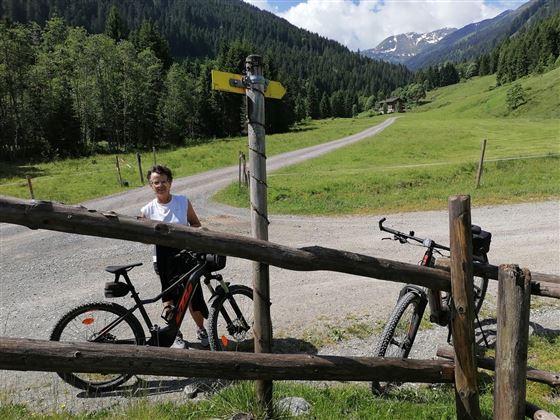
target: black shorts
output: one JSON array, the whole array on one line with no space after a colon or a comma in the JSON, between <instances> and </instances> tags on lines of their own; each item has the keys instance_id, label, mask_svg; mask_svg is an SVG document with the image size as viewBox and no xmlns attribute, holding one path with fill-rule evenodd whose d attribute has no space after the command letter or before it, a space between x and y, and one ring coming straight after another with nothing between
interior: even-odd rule
<instances>
[{"instance_id":1,"label":"black shorts","mask_svg":"<svg viewBox=\"0 0 560 420\"><path fill-rule=\"evenodd\" d=\"M186 266L182 260L173 257L182 250L179 249L156 245L156 267L161 281L162 291L169 287L178 276L187 272L195 266ZM205 318L208 318L208 309L204 299L201 284L196 289L191 300L192 309L195 311L200 311ZM178 288L162 296L162 301L167 301L172 300L177 306L182 289Z\"/></svg>"}]
</instances>

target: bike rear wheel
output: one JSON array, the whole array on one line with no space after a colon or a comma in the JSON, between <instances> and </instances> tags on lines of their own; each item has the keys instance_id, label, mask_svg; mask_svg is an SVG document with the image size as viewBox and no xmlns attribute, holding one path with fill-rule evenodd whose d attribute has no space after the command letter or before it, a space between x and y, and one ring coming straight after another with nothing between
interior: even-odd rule
<instances>
[{"instance_id":1,"label":"bike rear wheel","mask_svg":"<svg viewBox=\"0 0 560 420\"><path fill-rule=\"evenodd\" d=\"M144 330L136 317L129 313L122 322L100 336L99 332L112 322L126 315L127 309L115 303L101 302L83 304L71 310L60 319L54 327L50 337L51 341L72 342L96 342L101 343L143 345L145 341ZM74 373L56 372L64 381L77 388L91 392L104 392L113 390L128 380L133 375L113 373L108 374L96 373Z\"/></svg>"},{"instance_id":2,"label":"bike rear wheel","mask_svg":"<svg viewBox=\"0 0 560 420\"><path fill-rule=\"evenodd\" d=\"M402 358L407 358L412 346L421 322L426 304L426 300L418 294L413 292L406 292L398 301L390 316L375 350L375 356L379 357ZM380 395L392 384L373 381L371 385L373 394Z\"/></svg>"},{"instance_id":3,"label":"bike rear wheel","mask_svg":"<svg viewBox=\"0 0 560 420\"><path fill-rule=\"evenodd\" d=\"M488 277L483 277L473 276L473 293L475 308L475 313L478 314L481 308L487 291L488 283ZM488 259L486 254L482 254L484 255L477 257L484 263L488 263Z\"/></svg>"},{"instance_id":4,"label":"bike rear wheel","mask_svg":"<svg viewBox=\"0 0 560 420\"><path fill-rule=\"evenodd\" d=\"M229 294L224 293L218 296L212 304L209 313L209 341L211 350L216 351L233 351L254 352L254 342L253 327L254 323L253 290L247 286L239 285L229 286Z\"/></svg>"}]
</instances>

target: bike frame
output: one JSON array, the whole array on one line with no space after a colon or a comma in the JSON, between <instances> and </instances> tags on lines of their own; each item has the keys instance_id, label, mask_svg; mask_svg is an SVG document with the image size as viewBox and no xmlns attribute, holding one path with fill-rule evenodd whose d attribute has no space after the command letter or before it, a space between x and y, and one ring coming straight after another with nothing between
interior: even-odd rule
<instances>
[{"instance_id":1,"label":"bike frame","mask_svg":"<svg viewBox=\"0 0 560 420\"><path fill-rule=\"evenodd\" d=\"M150 341L154 342L158 342L159 327L153 324L144 306L150 304L157 302L167 293L174 290L184 284L185 286L173 315L173 320L172 329L179 330L194 293L200 285L200 276L205 275L204 282L213 296L216 292L210 283L212 279L219 281L222 288L227 290L227 286L221 275L208 273L206 266L206 262L200 261L194 268L183 274L167 288L153 298L141 300L126 270L119 271L115 273L115 283L122 276L130 290L131 296L136 305L127 310L126 314L110 323L101 330L96 338L93 342L99 341L104 336L123 321L128 316L139 310L144 321L150 332Z\"/></svg>"}]
</instances>

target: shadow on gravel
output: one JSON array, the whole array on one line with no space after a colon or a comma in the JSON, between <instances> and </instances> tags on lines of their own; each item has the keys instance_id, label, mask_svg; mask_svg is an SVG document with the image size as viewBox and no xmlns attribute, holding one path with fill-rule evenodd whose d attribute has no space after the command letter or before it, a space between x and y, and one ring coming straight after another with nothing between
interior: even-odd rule
<instances>
[{"instance_id":1,"label":"shadow on gravel","mask_svg":"<svg viewBox=\"0 0 560 420\"><path fill-rule=\"evenodd\" d=\"M195 378L145 379L141 377L136 377L136 382L129 385L124 385L113 391L103 392L79 392L76 397L85 399L98 398L123 397L142 397L182 392L193 394L215 392L223 388L233 381L219 379ZM299 353L312 354L318 354L318 349L312 344L304 340L293 338L280 338L273 341L273 352L281 354ZM195 344L191 348L203 349Z\"/></svg>"},{"instance_id":2,"label":"shadow on gravel","mask_svg":"<svg viewBox=\"0 0 560 420\"><path fill-rule=\"evenodd\" d=\"M307 341L299 339L293 338L274 338L273 343L273 353L288 354L292 353L295 354L299 354L303 353L308 354L317 354L318 350L313 344Z\"/></svg>"},{"instance_id":3,"label":"shadow on gravel","mask_svg":"<svg viewBox=\"0 0 560 420\"><path fill-rule=\"evenodd\" d=\"M232 381L218 379L196 378L157 379L151 379L147 380L140 377L136 377L136 382L130 385L124 385L113 391L105 392L97 392L93 393L83 392L78 393L76 397L85 399L98 398L123 397L138 397L140 398L149 396L183 392L188 388L190 393L195 393L214 392L227 386Z\"/></svg>"},{"instance_id":4,"label":"shadow on gravel","mask_svg":"<svg viewBox=\"0 0 560 420\"><path fill-rule=\"evenodd\" d=\"M488 343L488 348L495 348L496 340L496 332L497 328L496 323L497 322L496 318L488 318L480 321L480 326L482 327L483 335L481 329L475 321L475 341L478 346L486 347L485 338ZM560 329L547 328L535 322L529 321L529 335L534 335L539 337L543 337L549 341L551 341L560 336Z\"/></svg>"}]
</instances>

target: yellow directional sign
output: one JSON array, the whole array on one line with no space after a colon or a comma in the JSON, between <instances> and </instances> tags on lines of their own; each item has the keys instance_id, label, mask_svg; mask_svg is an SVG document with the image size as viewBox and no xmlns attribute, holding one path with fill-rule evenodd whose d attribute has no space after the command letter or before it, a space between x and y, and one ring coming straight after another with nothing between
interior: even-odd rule
<instances>
[{"instance_id":1,"label":"yellow directional sign","mask_svg":"<svg viewBox=\"0 0 560 420\"><path fill-rule=\"evenodd\" d=\"M217 90L235 93L246 94L246 89L244 76L237 74L213 70L211 71L212 83L212 89ZM268 81L265 88L265 97L276 99L280 99L285 95L286 90L282 84L276 81Z\"/></svg>"},{"instance_id":2,"label":"yellow directional sign","mask_svg":"<svg viewBox=\"0 0 560 420\"><path fill-rule=\"evenodd\" d=\"M286 89L280 82L276 81L269 81L265 89L265 97L273 98L274 99L280 99L285 95L286 91Z\"/></svg>"}]
</instances>

